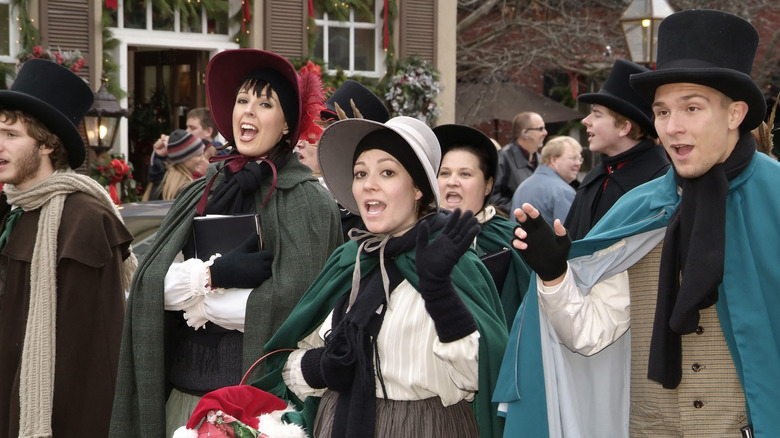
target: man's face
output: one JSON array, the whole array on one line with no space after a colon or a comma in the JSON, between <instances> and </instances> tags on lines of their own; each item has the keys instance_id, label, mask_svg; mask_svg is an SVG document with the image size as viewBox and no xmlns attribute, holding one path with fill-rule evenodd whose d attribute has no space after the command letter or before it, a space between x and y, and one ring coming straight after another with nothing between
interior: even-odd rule
<instances>
[{"instance_id":1,"label":"man's face","mask_svg":"<svg viewBox=\"0 0 780 438\"><path fill-rule=\"evenodd\" d=\"M748 110L745 102L734 102L715 89L702 85L687 83L674 83L660 86L656 91L653 106L656 129L660 139L670 157L677 172L684 178L694 178L703 175L715 165L724 161L731 154L738 138L738 128Z\"/></svg>"},{"instance_id":2,"label":"man's face","mask_svg":"<svg viewBox=\"0 0 780 438\"><path fill-rule=\"evenodd\" d=\"M194 117L186 119L186 130L194 136L203 140L210 142L212 141L213 129L204 129L199 119Z\"/></svg>"},{"instance_id":3,"label":"man's face","mask_svg":"<svg viewBox=\"0 0 780 438\"><path fill-rule=\"evenodd\" d=\"M520 144L525 150L531 153L537 152L544 145L544 140L548 133L546 129L544 120L537 114L533 114L530 118L530 125L528 126L522 131Z\"/></svg>"},{"instance_id":4,"label":"man's face","mask_svg":"<svg viewBox=\"0 0 780 438\"><path fill-rule=\"evenodd\" d=\"M14 185L20 189L26 189L49 176L42 167L43 156L49 154L51 149L38 146L38 142L28 135L26 127L21 119L10 125L7 120L0 118L0 182Z\"/></svg>"},{"instance_id":5,"label":"man's face","mask_svg":"<svg viewBox=\"0 0 780 438\"><path fill-rule=\"evenodd\" d=\"M616 120L603 105L593 103L591 113L581 121L585 127L588 135L589 148L592 152L604 154L611 157L621 152L618 146L621 128L616 127Z\"/></svg>"}]
</instances>

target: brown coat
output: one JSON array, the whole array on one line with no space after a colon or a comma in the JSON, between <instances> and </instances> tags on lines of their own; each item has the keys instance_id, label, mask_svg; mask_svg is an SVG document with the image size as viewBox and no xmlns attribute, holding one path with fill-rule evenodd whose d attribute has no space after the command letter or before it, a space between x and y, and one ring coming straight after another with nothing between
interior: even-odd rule
<instances>
[{"instance_id":1,"label":"brown coat","mask_svg":"<svg viewBox=\"0 0 780 438\"><path fill-rule=\"evenodd\" d=\"M121 288L121 262L127 256L132 236L114 214L89 195L75 192L66 199L58 235L57 254L57 293L55 386L51 423L55 437L107 437L116 375L124 312L124 292ZM0 363L0 438L17 438L19 424L19 383L20 363L29 303L30 268L40 209L22 214L6 246L0 253ZM4 197L0 202L0 231L4 228L8 207Z\"/></svg>"}]
</instances>

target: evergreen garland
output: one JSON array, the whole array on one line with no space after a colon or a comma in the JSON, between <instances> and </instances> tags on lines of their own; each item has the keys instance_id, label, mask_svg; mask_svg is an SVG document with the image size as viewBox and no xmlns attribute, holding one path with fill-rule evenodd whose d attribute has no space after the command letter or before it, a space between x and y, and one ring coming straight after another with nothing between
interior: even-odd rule
<instances>
[{"instance_id":1,"label":"evergreen garland","mask_svg":"<svg viewBox=\"0 0 780 438\"><path fill-rule=\"evenodd\" d=\"M35 46L39 45L40 37L38 28L33 24L33 20L29 16L27 0L13 0L12 3L13 8L18 12L18 16L17 20L19 24L19 43L24 51L31 52Z\"/></svg>"}]
</instances>

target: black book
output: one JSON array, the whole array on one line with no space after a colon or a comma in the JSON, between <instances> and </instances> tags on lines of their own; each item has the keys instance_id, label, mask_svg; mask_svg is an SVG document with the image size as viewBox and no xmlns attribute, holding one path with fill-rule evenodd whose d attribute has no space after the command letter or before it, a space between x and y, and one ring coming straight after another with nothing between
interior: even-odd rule
<instances>
[{"instance_id":1,"label":"black book","mask_svg":"<svg viewBox=\"0 0 780 438\"><path fill-rule=\"evenodd\" d=\"M244 215L216 215L196 216L193 223L192 234L182 250L185 259L196 258L206 261L213 255L217 253L224 255L242 244L251 236L256 236L259 250L263 248L263 241L259 214L246 214Z\"/></svg>"},{"instance_id":2,"label":"black book","mask_svg":"<svg viewBox=\"0 0 780 438\"><path fill-rule=\"evenodd\" d=\"M494 280L497 289L500 295L503 288L512 258L511 249L505 247L498 251L480 256L480 258L490 273Z\"/></svg>"}]
</instances>

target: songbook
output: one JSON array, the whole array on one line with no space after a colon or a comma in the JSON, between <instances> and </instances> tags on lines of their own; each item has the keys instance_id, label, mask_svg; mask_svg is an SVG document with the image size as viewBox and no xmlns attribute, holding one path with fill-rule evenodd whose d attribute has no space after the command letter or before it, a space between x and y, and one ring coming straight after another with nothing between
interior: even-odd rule
<instances>
[{"instance_id":1,"label":"songbook","mask_svg":"<svg viewBox=\"0 0 780 438\"><path fill-rule=\"evenodd\" d=\"M510 267L512 255L512 249L505 247L498 251L480 256L480 258L490 273L494 280L497 289L499 293L502 291L504 283Z\"/></svg>"},{"instance_id":2,"label":"songbook","mask_svg":"<svg viewBox=\"0 0 780 438\"><path fill-rule=\"evenodd\" d=\"M242 244L251 236L256 236L258 243L258 249L263 249L263 239L259 214L244 214L242 215L215 215L195 216L193 224L192 232L190 237L182 250L185 259L196 258L206 261L213 255L217 253L224 255Z\"/></svg>"}]
</instances>

